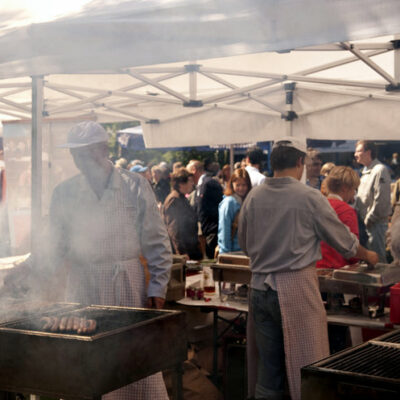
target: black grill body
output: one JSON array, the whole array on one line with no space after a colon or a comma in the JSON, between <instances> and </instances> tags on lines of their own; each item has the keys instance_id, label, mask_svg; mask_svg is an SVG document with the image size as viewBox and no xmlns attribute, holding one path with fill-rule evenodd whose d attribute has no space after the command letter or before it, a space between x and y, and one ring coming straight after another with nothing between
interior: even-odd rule
<instances>
[{"instance_id":1,"label":"black grill body","mask_svg":"<svg viewBox=\"0 0 400 400\"><path fill-rule=\"evenodd\" d=\"M302 400L400 400L400 330L384 335L361 345L341 352L303 368L301 372L302 380Z\"/></svg>"},{"instance_id":2,"label":"black grill body","mask_svg":"<svg viewBox=\"0 0 400 400\"><path fill-rule=\"evenodd\" d=\"M162 370L175 367L187 358L187 346L184 314L176 311L143 309L123 307L67 305L55 312L51 306L48 312L43 311L30 317L0 324L0 389L11 392L30 393L54 398L73 399L95 399L104 394ZM75 333L58 333L44 332L38 322L42 316L63 316L66 315L86 316L97 320L98 326L95 332L89 335L79 335Z\"/></svg>"}]
</instances>

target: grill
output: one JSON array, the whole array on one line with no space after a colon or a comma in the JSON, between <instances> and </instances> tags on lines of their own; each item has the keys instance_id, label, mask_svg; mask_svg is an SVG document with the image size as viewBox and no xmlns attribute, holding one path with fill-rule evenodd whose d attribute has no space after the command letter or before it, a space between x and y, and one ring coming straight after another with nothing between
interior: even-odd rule
<instances>
[{"instance_id":1,"label":"grill","mask_svg":"<svg viewBox=\"0 0 400 400\"><path fill-rule=\"evenodd\" d=\"M60 398L93 399L164 369L177 368L185 360L187 351L184 313L177 311L158 310L104 306L86 306L64 303L48 306L47 312L42 305L39 312L32 314L27 318L17 319L0 324L0 389L12 392L25 392ZM97 330L93 334L60 333L44 332L40 320L44 316L75 316L97 320Z\"/></svg>"},{"instance_id":2,"label":"grill","mask_svg":"<svg viewBox=\"0 0 400 400\"><path fill-rule=\"evenodd\" d=\"M302 369L302 400L320 400L345 400L391 399L399 399L400 391L400 330L382 336L354 348L340 352L326 359L306 367Z\"/></svg>"},{"instance_id":3,"label":"grill","mask_svg":"<svg viewBox=\"0 0 400 400\"><path fill-rule=\"evenodd\" d=\"M378 317L384 314L384 309L387 295L391 286L400 280L400 270L395 264L382 264L378 263L375 267L371 267L361 263L334 270L317 270L321 292L325 292L329 294L333 294L337 293L354 295L360 298L359 308L355 307L350 308L342 307L338 307L333 300L336 298L328 295L328 312L333 309L333 312L341 311L362 312L365 316L374 317Z\"/></svg>"},{"instance_id":4,"label":"grill","mask_svg":"<svg viewBox=\"0 0 400 400\"><path fill-rule=\"evenodd\" d=\"M373 344L369 344L364 347L355 351L351 354L346 355L339 359L328 362L322 366L325 368L340 371L344 371L377 377L383 377L393 379L400 379L400 353L398 348L385 347Z\"/></svg>"}]
</instances>

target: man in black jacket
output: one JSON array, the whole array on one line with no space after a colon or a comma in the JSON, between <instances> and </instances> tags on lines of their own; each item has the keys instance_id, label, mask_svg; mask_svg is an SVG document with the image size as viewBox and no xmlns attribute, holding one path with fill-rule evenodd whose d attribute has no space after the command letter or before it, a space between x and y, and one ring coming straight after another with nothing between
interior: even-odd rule
<instances>
[{"instance_id":1,"label":"man in black jacket","mask_svg":"<svg viewBox=\"0 0 400 400\"><path fill-rule=\"evenodd\" d=\"M205 238L205 250L208 258L214 258L214 253L217 245L218 229L218 208L223 196L223 191L221 186L217 179L214 178L215 173L212 169L213 163L207 162L203 165L200 161L196 161L192 160L187 167L188 171L194 175L196 181L196 176L200 175L198 179L194 197L194 205L201 227L202 234Z\"/></svg>"}]
</instances>

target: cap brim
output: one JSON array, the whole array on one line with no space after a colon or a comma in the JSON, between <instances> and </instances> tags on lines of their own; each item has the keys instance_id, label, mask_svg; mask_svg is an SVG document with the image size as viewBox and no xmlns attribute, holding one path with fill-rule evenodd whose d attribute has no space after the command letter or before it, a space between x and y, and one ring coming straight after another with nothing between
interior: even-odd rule
<instances>
[{"instance_id":1,"label":"cap brim","mask_svg":"<svg viewBox=\"0 0 400 400\"><path fill-rule=\"evenodd\" d=\"M59 145L55 146L58 148L78 148L90 146L94 144L103 143L103 142L105 143L108 141L104 140L101 140L101 141L89 143L66 143Z\"/></svg>"},{"instance_id":2,"label":"cap brim","mask_svg":"<svg viewBox=\"0 0 400 400\"><path fill-rule=\"evenodd\" d=\"M69 143L65 143L63 144L55 146L58 148L78 148L88 146L91 144L85 144Z\"/></svg>"}]
</instances>

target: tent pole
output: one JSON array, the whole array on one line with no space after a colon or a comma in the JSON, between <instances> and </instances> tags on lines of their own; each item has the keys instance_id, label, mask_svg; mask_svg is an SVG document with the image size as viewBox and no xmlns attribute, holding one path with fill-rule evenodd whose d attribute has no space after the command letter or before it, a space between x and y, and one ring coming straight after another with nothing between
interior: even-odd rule
<instances>
[{"instance_id":1,"label":"tent pole","mask_svg":"<svg viewBox=\"0 0 400 400\"><path fill-rule=\"evenodd\" d=\"M400 82L400 48L395 48L393 52L394 62L394 77L396 82ZM400 35L395 35L394 38L396 40L400 40Z\"/></svg>"},{"instance_id":2,"label":"tent pole","mask_svg":"<svg viewBox=\"0 0 400 400\"><path fill-rule=\"evenodd\" d=\"M233 173L234 167L234 145L232 144L230 144L230 167L231 173Z\"/></svg>"},{"instance_id":3,"label":"tent pole","mask_svg":"<svg viewBox=\"0 0 400 400\"><path fill-rule=\"evenodd\" d=\"M296 84L295 82L291 82L293 83L288 83L284 85L284 87L286 94L285 108L286 112L286 135L289 136L293 136L293 126L292 124L293 118L288 116L293 116L293 101L294 91Z\"/></svg>"},{"instance_id":4,"label":"tent pole","mask_svg":"<svg viewBox=\"0 0 400 400\"><path fill-rule=\"evenodd\" d=\"M194 69L189 69L188 76L189 74L189 96L190 100L197 100L197 72L196 68L192 68ZM189 65L192 65L197 67L195 61L191 61Z\"/></svg>"},{"instance_id":5,"label":"tent pole","mask_svg":"<svg viewBox=\"0 0 400 400\"><path fill-rule=\"evenodd\" d=\"M42 127L43 105L43 76L32 76L32 124L31 139L32 143L31 170L31 249L34 265L39 249L39 235L37 234L40 230L42 214Z\"/></svg>"}]
</instances>

